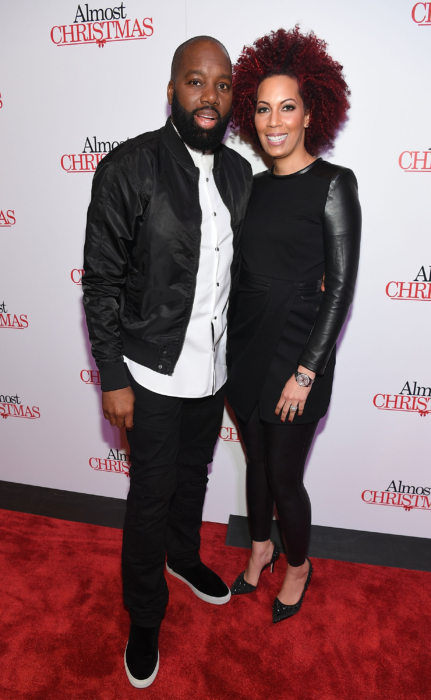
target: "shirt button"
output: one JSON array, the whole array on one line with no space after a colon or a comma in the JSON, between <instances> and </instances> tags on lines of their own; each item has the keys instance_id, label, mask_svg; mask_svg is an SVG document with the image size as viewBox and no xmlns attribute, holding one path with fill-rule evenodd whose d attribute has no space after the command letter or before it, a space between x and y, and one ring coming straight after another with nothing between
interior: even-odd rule
<instances>
[{"instance_id":1,"label":"shirt button","mask_svg":"<svg viewBox=\"0 0 431 700\"><path fill-rule=\"evenodd\" d=\"M206 182L209 182L209 178L206 178Z\"/></svg>"},{"instance_id":2,"label":"shirt button","mask_svg":"<svg viewBox=\"0 0 431 700\"><path fill-rule=\"evenodd\" d=\"M163 365L159 364L158 367L158 369L161 369L159 370L163 369Z\"/></svg>"},{"instance_id":3,"label":"shirt button","mask_svg":"<svg viewBox=\"0 0 431 700\"><path fill-rule=\"evenodd\" d=\"M215 315L214 320L217 320L217 316L216 317Z\"/></svg>"},{"instance_id":4,"label":"shirt button","mask_svg":"<svg viewBox=\"0 0 431 700\"><path fill-rule=\"evenodd\" d=\"M217 284L218 288L220 286L218 282Z\"/></svg>"},{"instance_id":5,"label":"shirt button","mask_svg":"<svg viewBox=\"0 0 431 700\"><path fill-rule=\"evenodd\" d=\"M218 253L219 249L217 246L215 249Z\"/></svg>"},{"instance_id":6,"label":"shirt button","mask_svg":"<svg viewBox=\"0 0 431 700\"><path fill-rule=\"evenodd\" d=\"M214 216L216 216L216 212L214 212Z\"/></svg>"},{"instance_id":7,"label":"shirt button","mask_svg":"<svg viewBox=\"0 0 431 700\"><path fill-rule=\"evenodd\" d=\"M162 355L166 355L167 353L166 349L165 351L164 349L162 352Z\"/></svg>"}]
</instances>

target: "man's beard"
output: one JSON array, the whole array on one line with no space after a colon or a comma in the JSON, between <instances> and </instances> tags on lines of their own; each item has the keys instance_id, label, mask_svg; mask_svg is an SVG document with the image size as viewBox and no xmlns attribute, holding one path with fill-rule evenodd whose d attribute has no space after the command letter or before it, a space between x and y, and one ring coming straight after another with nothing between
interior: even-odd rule
<instances>
[{"instance_id":1,"label":"man's beard","mask_svg":"<svg viewBox=\"0 0 431 700\"><path fill-rule=\"evenodd\" d=\"M216 108L210 106L197 108L192 112L188 112L180 103L174 90L171 108L172 119L183 141L191 148L203 152L216 150L221 144L230 120L231 112L229 112L223 119ZM205 129L201 127L195 122L194 115L204 109L207 111L209 109L214 112L214 116L217 120L215 126L209 129Z\"/></svg>"}]
</instances>

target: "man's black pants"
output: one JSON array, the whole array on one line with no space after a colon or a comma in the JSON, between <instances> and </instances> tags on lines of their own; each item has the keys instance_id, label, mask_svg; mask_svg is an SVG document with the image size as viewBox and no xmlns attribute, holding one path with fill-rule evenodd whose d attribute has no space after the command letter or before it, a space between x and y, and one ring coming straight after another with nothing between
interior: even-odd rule
<instances>
[{"instance_id":1,"label":"man's black pants","mask_svg":"<svg viewBox=\"0 0 431 700\"><path fill-rule=\"evenodd\" d=\"M143 627L157 626L162 620L168 600L168 589L164 576L164 568L166 552L170 566L192 567L200 563L200 531L207 481L208 465L211 461L221 424L224 404L224 387L216 395L197 399L189 399L170 397L154 393L140 386L128 371L128 376L136 398L134 410L134 427L128 434L131 458L130 484L124 528L122 558L124 601L129 610L132 622Z\"/></svg>"}]
</instances>

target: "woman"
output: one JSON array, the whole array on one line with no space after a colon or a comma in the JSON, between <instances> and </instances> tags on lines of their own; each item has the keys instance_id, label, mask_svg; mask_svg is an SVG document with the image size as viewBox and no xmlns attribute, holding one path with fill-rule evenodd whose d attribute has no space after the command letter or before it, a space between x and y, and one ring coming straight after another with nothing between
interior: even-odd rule
<instances>
[{"instance_id":1,"label":"woman","mask_svg":"<svg viewBox=\"0 0 431 700\"><path fill-rule=\"evenodd\" d=\"M247 493L252 549L248 567L233 583L232 594L250 593L256 589L262 570L276 561L281 553L270 537L275 501L287 550L288 567L284 583L273 604L274 623L298 613L312 574L312 566L307 557L311 523L310 500L303 484L304 466L319 420L327 411L332 388L336 343L352 301L359 256L361 218L356 179L352 171L318 158L319 152L332 146L337 131L347 116L349 91L342 75L342 67L326 53L326 44L311 33L303 36L298 27L288 32L281 29L245 47L235 67L233 122L243 135L254 138L273 161L272 168L256 176L241 239L241 271L232 303L229 339L230 368L227 395L236 415L247 454Z\"/></svg>"}]
</instances>

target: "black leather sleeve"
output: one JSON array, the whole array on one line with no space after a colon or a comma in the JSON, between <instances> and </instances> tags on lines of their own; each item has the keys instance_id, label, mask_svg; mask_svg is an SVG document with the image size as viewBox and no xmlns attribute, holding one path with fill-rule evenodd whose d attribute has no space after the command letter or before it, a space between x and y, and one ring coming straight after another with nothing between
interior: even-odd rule
<instances>
[{"instance_id":1,"label":"black leather sleeve","mask_svg":"<svg viewBox=\"0 0 431 700\"><path fill-rule=\"evenodd\" d=\"M321 306L315 323L307 343L299 359L299 364L319 374L323 374L346 318L352 301L358 268L361 230L361 210L358 198L357 182L354 173L350 170L342 168L331 181L326 203L323 228L325 260L325 289Z\"/></svg>"},{"instance_id":2,"label":"black leather sleeve","mask_svg":"<svg viewBox=\"0 0 431 700\"><path fill-rule=\"evenodd\" d=\"M126 280L128 269L128 256L137 232L138 221L143 209L138 189L131 181L128 175L119 164L112 161L108 163L102 163L96 172L93 180L91 201L88 209L86 235L84 251L83 301L93 356L100 371L102 392L124 388L129 385L124 366L119 317L119 299L121 290Z\"/></svg>"}]
</instances>

